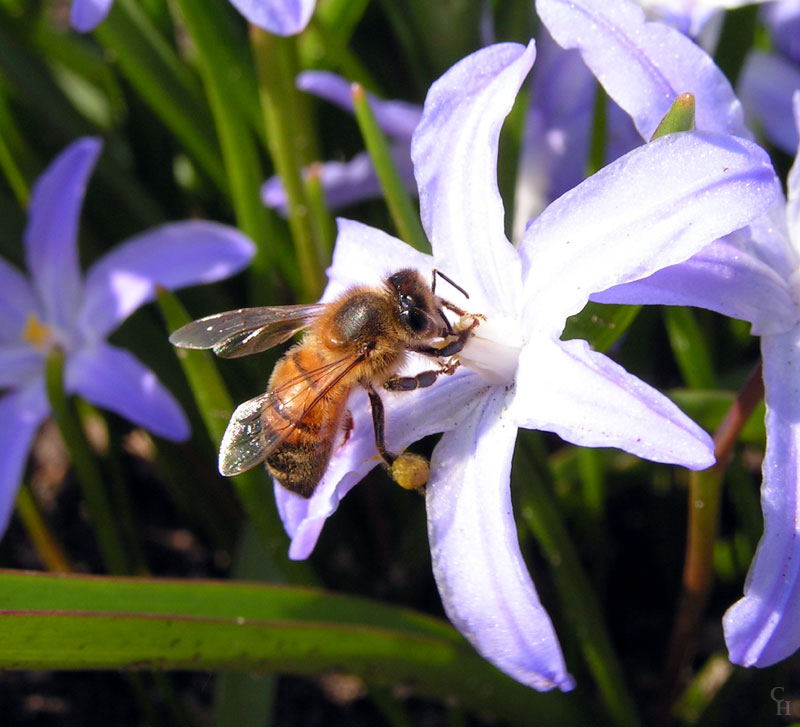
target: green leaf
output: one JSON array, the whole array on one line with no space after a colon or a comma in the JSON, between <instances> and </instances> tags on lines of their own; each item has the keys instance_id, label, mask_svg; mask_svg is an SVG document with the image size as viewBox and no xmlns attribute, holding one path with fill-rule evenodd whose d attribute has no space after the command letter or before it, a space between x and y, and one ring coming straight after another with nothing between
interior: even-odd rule
<instances>
[{"instance_id":1,"label":"green leaf","mask_svg":"<svg viewBox=\"0 0 800 727\"><path fill-rule=\"evenodd\" d=\"M661 121L651 137L650 141L670 133L694 130L695 126L695 99L693 94L687 92L680 95L675 99L670 108Z\"/></svg>"},{"instance_id":2,"label":"green leaf","mask_svg":"<svg viewBox=\"0 0 800 727\"><path fill-rule=\"evenodd\" d=\"M0 667L8 669L161 669L271 671L299 674L322 674L334 670L357 674L372 682L410 685L418 695L440 699L455 699L463 705L520 724L578 722L575 706L561 693L540 694L511 680L479 657L451 626L432 617L368 600L337 595L314 589L213 581L195 582L62 576L0 571Z\"/></svg>"},{"instance_id":3,"label":"green leaf","mask_svg":"<svg viewBox=\"0 0 800 727\"><path fill-rule=\"evenodd\" d=\"M590 301L579 314L569 318L562 336L564 340L579 338L587 340L595 350L602 352L608 351L632 324L640 310L642 306L609 305L601 304Z\"/></svg>"},{"instance_id":4,"label":"green leaf","mask_svg":"<svg viewBox=\"0 0 800 727\"><path fill-rule=\"evenodd\" d=\"M662 309L672 350L682 374L683 380L690 388L707 389L715 388L715 378L706 336L699 326L695 313L691 309L673 306L668 306Z\"/></svg>"},{"instance_id":5,"label":"green leaf","mask_svg":"<svg viewBox=\"0 0 800 727\"><path fill-rule=\"evenodd\" d=\"M145 101L179 139L220 190L227 190L227 180L220 160L212 122L207 108L203 102L200 87L196 78L161 36L141 9L129 0L118 0L106 20L97 27L95 33L109 53L118 63L121 70Z\"/></svg>"}]
</instances>

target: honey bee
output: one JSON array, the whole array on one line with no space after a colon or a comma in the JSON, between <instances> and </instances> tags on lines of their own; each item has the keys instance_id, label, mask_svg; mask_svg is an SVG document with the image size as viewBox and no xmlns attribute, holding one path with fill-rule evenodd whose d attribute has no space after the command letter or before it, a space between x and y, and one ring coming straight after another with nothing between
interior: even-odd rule
<instances>
[{"instance_id":1,"label":"honey bee","mask_svg":"<svg viewBox=\"0 0 800 727\"><path fill-rule=\"evenodd\" d=\"M451 375L460 363L451 357L461 351L481 317L472 316L434 293L437 274L467 297L466 292L436 269L429 285L415 269L402 269L388 276L380 287L354 286L330 303L240 309L209 316L185 325L170 336L170 343L183 348L211 349L221 357L238 357L259 352L289 340L298 330L307 329L301 342L289 349L274 368L266 391L236 408L221 442L218 470L225 476L235 475L264 462L271 475L287 489L309 499L326 470L337 435L348 427L347 400L354 387L363 386L370 399L376 448L385 463L404 487L418 486L428 473L419 466L419 457L388 452L384 437L384 408L378 389L399 392L432 386L440 374ZM409 377L396 375L409 351L436 358L438 366ZM455 330L444 313L445 308L469 321Z\"/></svg>"}]
</instances>

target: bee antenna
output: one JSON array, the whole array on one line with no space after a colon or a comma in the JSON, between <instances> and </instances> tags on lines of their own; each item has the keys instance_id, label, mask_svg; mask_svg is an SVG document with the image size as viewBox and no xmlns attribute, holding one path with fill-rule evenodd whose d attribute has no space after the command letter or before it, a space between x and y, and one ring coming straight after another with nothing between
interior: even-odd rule
<instances>
[{"instance_id":1,"label":"bee antenna","mask_svg":"<svg viewBox=\"0 0 800 727\"><path fill-rule=\"evenodd\" d=\"M469 299L469 295L466 290L456 283L449 277L438 269L433 269L431 290L435 294L436 278L437 275L447 282L453 287L460 292L465 296L465 298Z\"/></svg>"}]
</instances>

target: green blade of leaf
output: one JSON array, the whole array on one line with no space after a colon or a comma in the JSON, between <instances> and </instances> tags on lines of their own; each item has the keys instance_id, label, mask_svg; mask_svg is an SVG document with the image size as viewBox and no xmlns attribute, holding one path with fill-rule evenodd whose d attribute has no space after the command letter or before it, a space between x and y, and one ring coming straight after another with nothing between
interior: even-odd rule
<instances>
[{"instance_id":1,"label":"green blade of leaf","mask_svg":"<svg viewBox=\"0 0 800 727\"><path fill-rule=\"evenodd\" d=\"M506 677L480 658L453 628L437 619L363 599L336 595L313 589L211 581L189 582L61 576L0 571L0 667L11 669L108 669L129 668L211 670L279 671L297 674L320 674L334 670L355 673L372 682L410 685L417 694L438 699L456 699L459 703L517 724L579 722L575 706L561 693L540 694Z\"/></svg>"}]
</instances>

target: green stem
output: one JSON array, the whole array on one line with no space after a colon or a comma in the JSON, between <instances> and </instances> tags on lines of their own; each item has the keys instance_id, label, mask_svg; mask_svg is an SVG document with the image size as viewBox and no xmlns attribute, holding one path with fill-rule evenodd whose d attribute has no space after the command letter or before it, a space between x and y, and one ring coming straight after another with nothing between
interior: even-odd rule
<instances>
[{"instance_id":1,"label":"green stem","mask_svg":"<svg viewBox=\"0 0 800 727\"><path fill-rule=\"evenodd\" d=\"M259 191L265 177L259 161L259 154L250 119L245 113L239 87L231 81L231 77L243 77L247 74L234 50L228 47L235 42L226 32L225 18L204 5L191 0L178 0L177 6L197 49L198 61L210 107L214 118L238 226L256 242L258 252L254 265L264 296L272 286L272 273L282 265L281 272L290 281L295 269L285 251L276 248L284 236L276 219L262 204ZM257 100L254 96L252 102L258 110Z\"/></svg>"},{"instance_id":2,"label":"green stem","mask_svg":"<svg viewBox=\"0 0 800 727\"><path fill-rule=\"evenodd\" d=\"M355 116L374 166L391 214L399 234L402 239L420 251L429 252L430 246L420 221L419 216L393 161L388 144L377 122L370 106L366 92L362 86L354 83L351 87Z\"/></svg>"},{"instance_id":3,"label":"green stem","mask_svg":"<svg viewBox=\"0 0 800 727\"><path fill-rule=\"evenodd\" d=\"M27 208L29 197L29 190L24 177L16 163L12 154L6 143L6 139L0 133L0 168L4 174L7 181L21 207Z\"/></svg>"},{"instance_id":4,"label":"green stem","mask_svg":"<svg viewBox=\"0 0 800 727\"><path fill-rule=\"evenodd\" d=\"M220 190L226 190L228 184L215 142L213 128L196 79L166 42L140 7L129 0L117 0L108 17L94 32L112 58L117 61L122 72L145 101L179 139Z\"/></svg>"},{"instance_id":5,"label":"green stem","mask_svg":"<svg viewBox=\"0 0 800 727\"><path fill-rule=\"evenodd\" d=\"M668 715L678 691L682 676L694 653L701 618L704 611L713 580L713 551L717 536L723 476L732 456L733 448L742 429L764 394L761 361L747 380L714 436L716 464L707 470L690 473L689 483L687 538L682 592L672 632L660 698L661 714Z\"/></svg>"},{"instance_id":6,"label":"green stem","mask_svg":"<svg viewBox=\"0 0 800 727\"><path fill-rule=\"evenodd\" d=\"M109 571L115 574L130 573L129 562L116 523L116 519L107 494L99 466L92 453L73 404L67 399L63 386L64 356L57 348L48 355L46 363L46 383L53 416L60 430L77 475L104 561Z\"/></svg>"},{"instance_id":7,"label":"green stem","mask_svg":"<svg viewBox=\"0 0 800 727\"><path fill-rule=\"evenodd\" d=\"M321 242L316 238L310 212L310 207L302 177L303 162L302 154L309 141L302 133L300 103L294 84L295 69L292 39L273 36L251 25L251 43L256 61L260 97L266 125L269 150L275 168L283 181L288 203L288 221L292 234L301 275L301 291L303 299L314 300L321 294L324 284L324 270L326 262L323 258Z\"/></svg>"},{"instance_id":8,"label":"green stem","mask_svg":"<svg viewBox=\"0 0 800 727\"><path fill-rule=\"evenodd\" d=\"M594 101L593 120L590 142L590 146L585 175L590 176L602 168L605 164L607 125L606 111L607 103L607 96L604 88L598 82Z\"/></svg>"},{"instance_id":9,"label":"green stem","mask_svg":"<svg viewBox=\"0 0 800 727\"><path fill-rule=\"evenodd\" d=\"M513 479L519 492L520 513L526 525L534 536L548 559L555 584L571 625L575 630L587 664L595 679L613 723L618 726L639 724L638 716L604 623L601 606L580 561L550 490L551 479L545 455L537 438L531 432L519 431L519 453L529 475Z\"/></svg>"},{"instance_id":10,"label":"green stem","mask_svg":"<svg viewBox=\"0 0 800 727\"><path fill-rule=\"evenodd\" d=\"M16 504L17 512L30 539L36 551L47 570L54 572L68 573L73 571L61 544L49 527L41 513L34 497L27 483L23 483L17 495Z\"/></svg>"}]
</instances>

